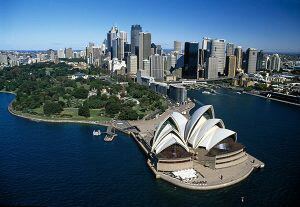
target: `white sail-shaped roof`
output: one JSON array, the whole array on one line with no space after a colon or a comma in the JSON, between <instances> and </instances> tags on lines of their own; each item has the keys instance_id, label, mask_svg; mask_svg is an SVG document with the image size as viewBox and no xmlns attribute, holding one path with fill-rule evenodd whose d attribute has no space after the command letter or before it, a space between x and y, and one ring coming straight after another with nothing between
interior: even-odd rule
<instances>
[{"instance_id":1,"label":"white sail-shaped roof","mask_svg":"<svg viewBox=\"0 0 300 207\"><path fill-rule=\"evenodd\" d=\"M182 138L184 138L185 127L188 121L187 118L180 113L176 112L173 112L171 116L172 116L176 123L179 129L179 132Z\"/></svg>"},{"instance_id":2,"label":"white sail-shaped roof","mask_svg":"<svg viewBox=\"0 0 300 207\"><path fill-rule=\"evenodd\" d=\"M190 151L189 150L187 146L178 136L178 134L172 132L168 134L159 142L159 143L154 146L153 147L151 151L156 153L157 154L159 153L170 146L175 145L173 144L178 144L182 146L186 151Z\"/></svg>"},{"instance_id":3,"label":"white sail-shaped roof","mask_svg":"<svg viewBox=\"0 0 300 207\"><path fill-rule=\"evenodd\" d=\"M223 140L233 135L235 136L235 142L237 138L236 133L236 132L227 129L221 128L219 128L219 127L215 125L208 131L202 139L196 146L196 148L200 147L204 147L205 149L209 151L210 149Z\"/></svg>"},{"instance_id":4,"label":"white sail-shaped roof","mask_svg":"<svg viewBox=\"0 0 300 207\"><path fill-rule=\"evenodd\" d=\"M151 152L158 154L159 153L168 147L174 144L178 144L182 146L185 150L189 151L188 142L194 150L199 147L203 147L208 151L220 142L225 139L229 137L234 136L235 142L237 138L236 132L226 129L224 124L221 119L215 119L214 109L212 105L206 105L196 110L189 120L184 116L180 113L174 112L169 116L164 119L158 126L153 139L151 146Z\"/></svg>"},{"instance_id":5,"label":"white sail-shaped roof","mask_svg":"<svg viewBox=\"0 0 300 207\"><path fill-rule=\"evenodd\" d=\"M188 141L188 143L192 145L192 146L194 149L208 131L213 127L216 125L217 125L221 128L225 128L225 126L222 120L220 119L207 119L201 126L201 127L194 129L195 133L192 133L187 141Z\"/></svg>"},{"instance_id":6,"label":"white sail-shaped roof","mask_svg":"<svg viewBox=\"0 0 300 207\"><path fill-rule=\"evenodd\" d=\"M157 128L157 129L154 136L153 143L155 143L157 139L159 139L164 133L166 131L169 129L169 126L174 127L170 124L167 123L174 123L175 127L175 130L179 132L180 136L181 139L184 140L184 132L187 121L187 118L181 114L177 112L173 112L173 113L162 121Z\"/></svg>"},{"instance_id":7,"label":"white sail-shaped roof","mask_svg":"<svg viewBox=\"0 0 300 207\"><path fill-rule=\"evenodd\" d=\"M193 114L190 119L187 123L186 127L185 128L185 140L188 140L192 132L195 128L195 126L203 115L207 112L209 112L208 113L212 119L215 118L214 110L212 105L205 105L196 110Z\"/></svg>"}]
</instances>

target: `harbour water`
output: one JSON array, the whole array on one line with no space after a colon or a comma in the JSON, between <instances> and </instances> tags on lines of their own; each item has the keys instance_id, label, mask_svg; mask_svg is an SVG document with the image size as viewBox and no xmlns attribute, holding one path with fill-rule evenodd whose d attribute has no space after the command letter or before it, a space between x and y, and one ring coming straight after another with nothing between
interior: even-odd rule
<instances>
[{"instance_id":1,"label":"harbour water","mask_svg":"<svg viewBox=\"0 0 300 207\"><path fill-rule=\"evenodd\" d=\"M7 111L7 107L14 98L11 94L0 94L0 205L53 206L213 206L217 205L228 206L290 206L297 200L300 170L299 154L300 142L300 107L243 94L239 95L232 91L219 89L217 95L206 95L197 90L190 90L187 96L197 100L198 106L202 104L212 104L215 109L216 117L224 120L226 127L238 132L238 140L246 146L246 150L266 164L265 168L257 171L240 183L230 187L218 190L205 192L193 191L177 188L161 180L156 180L146 165L144 155L133 140L126 135L119 133L113 142L103 142L104 134L92 137L92 132L97 129L106 130L101 127L79 124L62 124L35 122L13 116ZM244 202L240 203L243 196Z\"/></svg>"}]
</instances>

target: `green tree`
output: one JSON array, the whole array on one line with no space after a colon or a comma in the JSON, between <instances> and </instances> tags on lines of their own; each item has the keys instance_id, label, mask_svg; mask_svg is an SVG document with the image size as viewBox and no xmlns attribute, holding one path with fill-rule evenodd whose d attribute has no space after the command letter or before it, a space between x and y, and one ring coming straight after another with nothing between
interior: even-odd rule
<instances>
[{"instance_id":1,"label":"green tree","mask_svg":"<svg viewBox=\"0 0 300 207\"><path fill-rule=\"evenodd\" d=\"M78 115L81 116L83 116L87 118L88 117L90 117L90 112L89 108L87 104L84 104L80 106L78 111Z\"/></svg>"},{"instance_id":2,"label":"green tree","mask_svg":"<svg viewBox=\"0 0 300 207\"><path fill-rule=\"evenodd\" d=\"M86 99L88 95L88 92L90 92L86 89L82 87L75 89L73 93L73 95L75 98L82 99Z\"/></svg>"},{"instance_id":3,"label":"green tree","mask_svg":"<svg viewBox=\"0 0 300 207\"><path fill-rule=\"evenodd\" d=\"M63 109L60 104L56 103L57 102L46 101L43 107L44 114L48 116L51 115L55 114L59 114L62 110L63 112Z\"/></svg>"}]
</instances>

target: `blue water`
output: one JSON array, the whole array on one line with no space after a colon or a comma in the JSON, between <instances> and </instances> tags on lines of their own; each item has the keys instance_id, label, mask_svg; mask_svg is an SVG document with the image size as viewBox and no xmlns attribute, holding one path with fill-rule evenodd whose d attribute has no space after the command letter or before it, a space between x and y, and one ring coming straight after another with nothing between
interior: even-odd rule
<instances>
[{"instance_id":1,"label":"blue water","mask_svg":"<svg viewBox=\"0 0 300 207\"><path fill-rule=\"evenodd\" d=\"M105 129L101 127L75 124L52 124L40 122L34 122L13 116L7 110L8 104L14 99L13 95L0 93L0 205L69 206L213 206L217 205L228 206L241 206L241 195L245 199L244 206L285 206L292 205L293 201L297 200L300 171L299 155L300 141L300 124L299 120L300 108L295 106L268 100L244 94L239 95L227 90L219 90L220 94L215 96L202 94L198 91L189 91L189 97L194 98L203 104L210 104L214 105L216 116L223 119L226 127L237 132L239 142L245 144L249 153L254 155L266 164L265 169L257 171L244 181L228 188L207 192L191 191L177 188L163 181L155 179L146 165L145 157L136 144L130 137L120 133L112 143L105 143L102 136L96 138L91 135L94 129Z\"/></svg>"}]
</instances>

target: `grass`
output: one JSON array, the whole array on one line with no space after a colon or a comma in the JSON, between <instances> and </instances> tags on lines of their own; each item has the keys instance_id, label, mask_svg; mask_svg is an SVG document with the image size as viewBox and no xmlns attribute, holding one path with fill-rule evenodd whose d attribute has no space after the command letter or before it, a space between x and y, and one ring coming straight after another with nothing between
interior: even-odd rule
<instances>
[{"instance_id":1,"label":"grass","mask_svg":"<svg viewBox=\"0 0 300 207\"><path fill-rule=\"evenodd\" d=\"M29 117L42 119L61 120L70 120L89 121L97 121L101 122L108 121L112 120L112 118L105 116L105 114L103 110L101 109L90 109L90 114L91 116L87 118L82 116L78 116L78 108L66 108L62 111L60 115L56 115L48 116L43 115L43 108L37 108L32 111L37 113L37 115L35 115L27 113L23 113L18 111L14 111L15 113ZM66 115L69 116L71 115L71 117L66 117Z\"/></svg>"}]
</instances>

